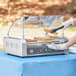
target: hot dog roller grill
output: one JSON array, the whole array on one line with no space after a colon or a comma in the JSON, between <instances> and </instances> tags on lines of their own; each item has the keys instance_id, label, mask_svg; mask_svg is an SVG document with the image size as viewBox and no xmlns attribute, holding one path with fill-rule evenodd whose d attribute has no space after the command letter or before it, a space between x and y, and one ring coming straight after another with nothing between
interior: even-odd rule
<instances>
[{"instance_id":1,"label":"hot dog roller grill","mask_svg":"<svg viewBox=\"0 0 76 76\"><path fill-rule=\"evenodd\" d=\"M51 43L58 44L62 44L66 42L67 42L67 38L65 38L64 35L64 33L61 34L63 34L62 36L64 37L62 37L57 36L53 35L55 36L51 35L49 36L48 33L45 32L44 35L45 37L53 37L56 39L49 41L51 40L45 41L39 41L41 40L35 41L31 41L26 39L26 37L25 39L26 35L24 36L25 30L24 32L25 28L31 28L29 27L33 28L31 27L35 28L35 29L39 27L41 27L45 28L45 27L49 28L50 25L48 23L49 20L50 24L51 24L59 18L61 18L63 21L63 16L62 18L57 16L51 16L53 17L49 16L48 16L46 20L48 21L46 21L43 19L47 17L45 15L42 19L42 16L40 16L36 17L38 16L35 17L34 15L35 19L31 19L31 17L23 17L16 20L10 27L8 31L7 36L5 36L3 40L5 52L8 54L10 54L22 57L29 56L38 56L43 55L58 54L64 54L68 52L68 50L53 50L50 48L48 48L48 45L51 45ZM10 33L13 26L15 26L17 28L18 27L22 29L22 38L14 37L10 36ZM31 21L30 20L36 21L34 20L37 19L39 23L35 23L37 22L33 23L36 24L32 26L32 27L28 25L29 24L30 24ZM16 22L17 24L19 21L21 26L17 26ZM64 32L64 28L63 30L62 28L63 32ZM21 23L22 21L22 25ZM27 23L28 21L29 23Z\"/></svg>"}]
</instances>

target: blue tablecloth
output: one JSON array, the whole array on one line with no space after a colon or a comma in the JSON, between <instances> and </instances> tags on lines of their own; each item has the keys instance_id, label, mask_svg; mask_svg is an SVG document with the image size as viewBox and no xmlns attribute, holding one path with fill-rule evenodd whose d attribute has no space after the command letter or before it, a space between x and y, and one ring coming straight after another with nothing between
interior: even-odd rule
<instances>
[{"instance_id":1,"label":"blue tablecloth","mask_svg":"<svg viewBox=\"0 0 76 76\"><path fill-rule=\"evenodd\" d=\"M60 55L44 56L38 57L32 57L22 58L18 57L5 54L3 51L0 51L0 76L76 76L76 54L72 54Z\"/></svg>"}]
</instances>

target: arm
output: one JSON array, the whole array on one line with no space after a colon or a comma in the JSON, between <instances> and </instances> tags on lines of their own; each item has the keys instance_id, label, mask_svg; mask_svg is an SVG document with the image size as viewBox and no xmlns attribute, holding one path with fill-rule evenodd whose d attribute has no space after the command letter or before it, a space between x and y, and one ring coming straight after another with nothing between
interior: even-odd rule
<instances>
[{"instance_id":1,"label":"arm","mask_svg":"<svg viewBox=\"0 0 76 76\"><path fill-rule=\"evenodd\" d=\"M69 26L74 25L76 20L75 18L70 18L70 19L62 23L60 26L64 26L64 28L65 28Z\"/></svg>"},{"instance_id":2,"label":"arm","mask_svg":"<svg viewBox=\"0 0 76 76\"><path fill-rule=\"evenodd\" d=\"M72 25L76 24L76 18L71 18L68 20L63 22L60 26L50 30L52 31L50 32L55 32L63 28L65 28Z\"/></svg>"},{"instance_id":3,"label":"arm","mask_svg":"<svg viewBox=\"0 0 76 76\"><path fill-rule=\"evenodd\" d=\"M76 44L76 33L75 35L71 37L67 43L64 45L67 47L69 47L75 44Z\"/></svg>"}]
</instances>

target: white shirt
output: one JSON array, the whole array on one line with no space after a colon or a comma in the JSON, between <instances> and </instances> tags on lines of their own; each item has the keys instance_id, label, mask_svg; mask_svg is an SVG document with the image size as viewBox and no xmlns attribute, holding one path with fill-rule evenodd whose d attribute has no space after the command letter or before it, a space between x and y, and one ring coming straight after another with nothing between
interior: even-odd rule
<instances>
[{"instance_id":1,"label":"white shirt","mask_svg":"<svg viewBox=\"0 0 76 76\"><path fill-rule=\"evenodd\" d=\"M63 26L64 24L64 28L65 28L72 25L76 24L76 18L72 18L68 19L68 20L63 22L60 26Z\"/></svg>"}]
</instances>

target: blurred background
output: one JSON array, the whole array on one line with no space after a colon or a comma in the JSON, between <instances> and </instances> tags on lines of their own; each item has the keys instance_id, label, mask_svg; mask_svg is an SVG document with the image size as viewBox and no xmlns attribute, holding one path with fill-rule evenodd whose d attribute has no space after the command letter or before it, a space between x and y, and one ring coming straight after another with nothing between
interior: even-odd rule
<instances>
[{"instance_id":1,"label":"blurred background","mask_svg":"<svg viewBox=\"0 0 76 76\"><path fill-rule=\"evenodd\" d=\"M30 15L28 16L33 15L31 16L36 15L36 16L39 15L67 15L64 17L68 16L66 17L73 15L75 16L76 14L76 8L75 3L76 5L76 0L0 0L0 22L2 22L7 23L10 19L11 21L15 20L15 18L22 16L26 16Z\"/></svg>"}]
</instances>

